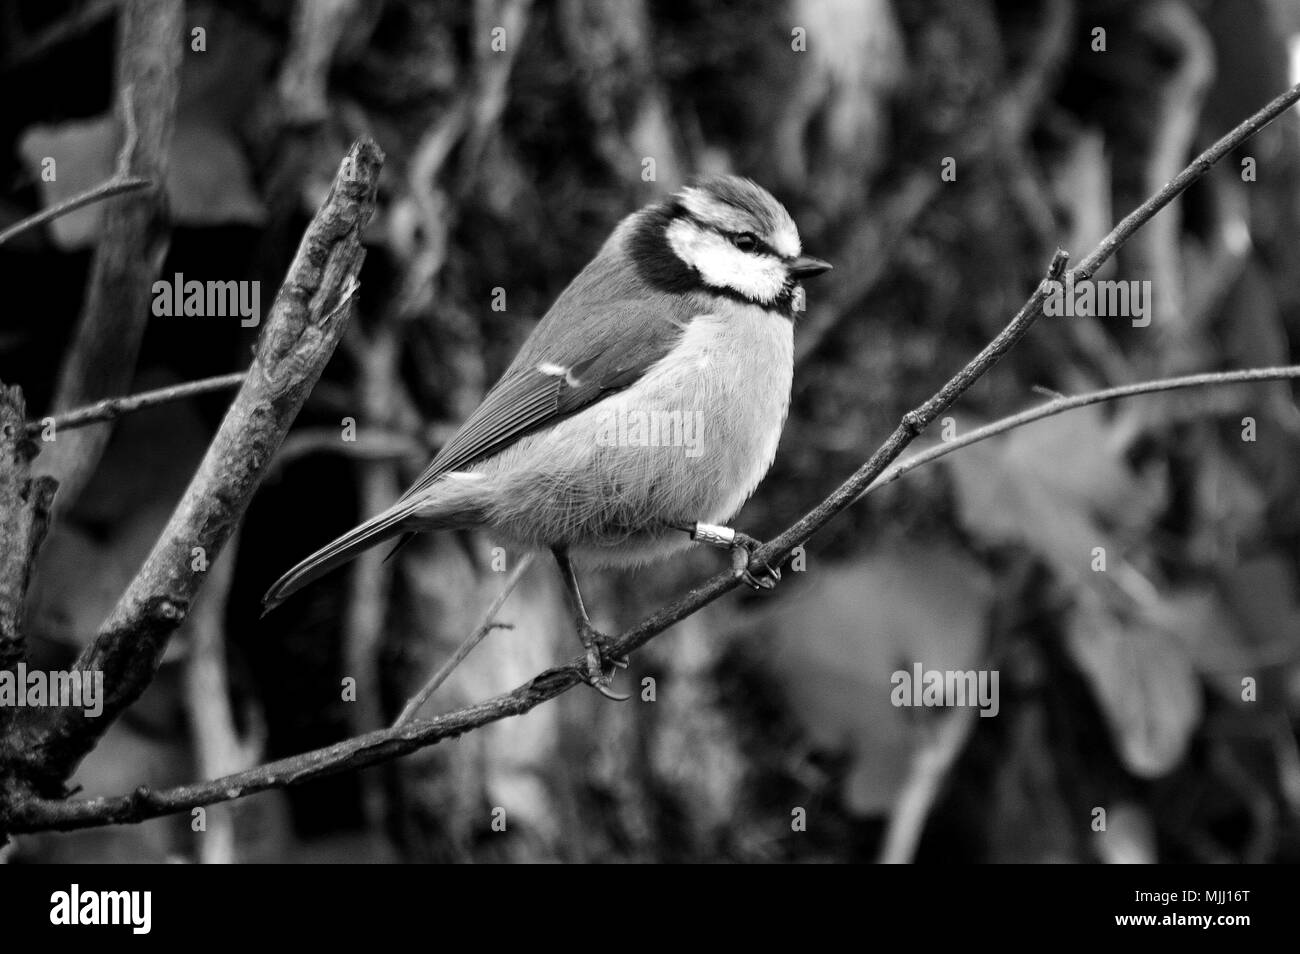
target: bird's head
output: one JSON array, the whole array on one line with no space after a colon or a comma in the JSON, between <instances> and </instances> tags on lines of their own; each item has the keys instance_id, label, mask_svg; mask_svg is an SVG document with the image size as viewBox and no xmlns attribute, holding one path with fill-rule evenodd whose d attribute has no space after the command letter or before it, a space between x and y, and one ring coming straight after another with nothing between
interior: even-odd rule
<instances>
[{"instance_id":1,"label":"bird's head","mask_svg":"<svg viewBox=\"0 0 1300 954\"><path fill-rule=\"evenodd\" d=\"M798 231L788 211L769 193L749 179L732 176L716 176L684 189L669 200L644 211L632 235L631 257L644 276L657 286L683 290L705 290L788 312L798 283L832 268L829 263L803 254Z\"/></svg>"}]
</instances>

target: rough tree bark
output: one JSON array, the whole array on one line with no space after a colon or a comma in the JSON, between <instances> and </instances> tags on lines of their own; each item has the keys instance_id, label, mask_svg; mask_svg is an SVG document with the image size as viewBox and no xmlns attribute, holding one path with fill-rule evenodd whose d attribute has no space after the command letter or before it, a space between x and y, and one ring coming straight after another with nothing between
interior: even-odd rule
<instances>
[{"instance_id":1,"label":"rough tree bark","mask_svg":"<svg viewBox=\"0 0 1300 954\"><path fill-rule=\"evenodd\" d=\"M281 441L333 352L349 314L363 257L361 234L374 209L382 153L373 141L365 138L354 145L320 210L308 227L264 327L252 365L194 477L155 546L92 642L75 662L75 669L103 672L105 692L103 715L91 719L75 708L28 708L17 710L10 729L0 741L0 776L11 780L7 791L0 791L0 838L17 802L34 794L63 797L66 779L120 713L138 698L153 678L168 639L188 613L210 567L237 524ZM21 439L23 428L17 423L13 433Z\"/></svg>"}]
</instances>

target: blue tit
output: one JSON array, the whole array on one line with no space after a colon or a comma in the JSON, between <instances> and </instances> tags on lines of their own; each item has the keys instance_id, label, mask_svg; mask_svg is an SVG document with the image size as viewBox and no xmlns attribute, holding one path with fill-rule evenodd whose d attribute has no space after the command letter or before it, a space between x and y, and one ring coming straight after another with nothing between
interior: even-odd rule
<instances>
[{"instance_id":1,"label":"blue tit","mask_svg":"<svg viewBox=\"0 0 1300 954\"><path fill-rule=\"evenodd\" d=\"M770 588L780 576L776 568L749 565L757 540L724 526L756 488L773 461L790 402L793 368L793 325L801 281L829 270L829 263L803 254L795 221L773 196L749 179L718 175L623 218L597 254L555 301L486 398L396 503L302 560L275 583L263 598L267 611L310 582L382 541L425 531L483 527L497 542L552 551L560 567L588 659L588 681L608 696L614 664L602 654L603 637L588 620L571 560L588 566L637 565L664 558L697 540L731 550L737 573L750 586Z\"/></svg>"}]
</instances>

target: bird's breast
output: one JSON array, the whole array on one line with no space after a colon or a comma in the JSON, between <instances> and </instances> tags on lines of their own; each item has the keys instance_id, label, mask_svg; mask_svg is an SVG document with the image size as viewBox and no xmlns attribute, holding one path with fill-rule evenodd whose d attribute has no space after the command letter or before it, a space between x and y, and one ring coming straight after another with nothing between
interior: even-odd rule
<instances>
[{"instance_id":1,"label":"bird's breast","mask_svg":"<svg viewBox=\"0 0 1300 954\"><path fill-rule=\"evenodd\" d=\"M676 348L622 396L621 408L630 413L640 405L666 404L694 417L698 439L693 456L679 455L672 468L700 515L694 518L712 522L730 518L752 493L774 460L789 405L793 365L792 322L762 308L723 301L714 309L691 320Z\"/></svg>"},{"instance_id":2,"label":"bird's breast","mask_svg":"<svg viewBox=\"0 0 1300 954\"><path fill-rule=\"evenodd\" d=\"M687 535L666 531L667 526L729 520L754 490L773 462L789 405L793 365L792 322L773 311L716 298L686 323L676 345L631 385L540 432L526 437L483 467L491 475L499 504L492 522L516 538L540 544L570 546L579 557L606 563L639 562L688 544Z\"/></svg>"}]
</instances>

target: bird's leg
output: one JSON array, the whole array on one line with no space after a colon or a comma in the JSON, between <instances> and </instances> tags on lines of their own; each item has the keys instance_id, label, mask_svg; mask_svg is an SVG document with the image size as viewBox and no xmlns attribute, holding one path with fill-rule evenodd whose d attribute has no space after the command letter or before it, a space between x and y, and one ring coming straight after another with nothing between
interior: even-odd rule
<instances>
[{"instance_id":1,"label":"bird's leg","mask_svg":"<svg viewBox=\"0 0 1300 954\"><path fill-rule=\"evenodd\" d=\"M754 589L773 590L781 578L781 570L764 563L756 565L753 560L753 553L762 546L761 542L745 533L720 525L697 522L693 526L680 528L689 532L692 540L730 551L734 574L744 583Z\"/></svg>"},{"instance_id":2,"label":"bird's leg","mask_svg":"<svg viewBox=\"0 0 1300 954\"><path fill-rule=\"evenodd\" d=\"M603 650L608 638L591 624L579 589L575 572L567 552L561 548L552 548L568 595L575 611L575 620L579 637L586 651L587 663L586 681L604 696L616 701L626 701L630 696L614 692L610 687L615 670L628 667L628 660L623 657L608 658Z\"/></svg>"}]
</instances>

